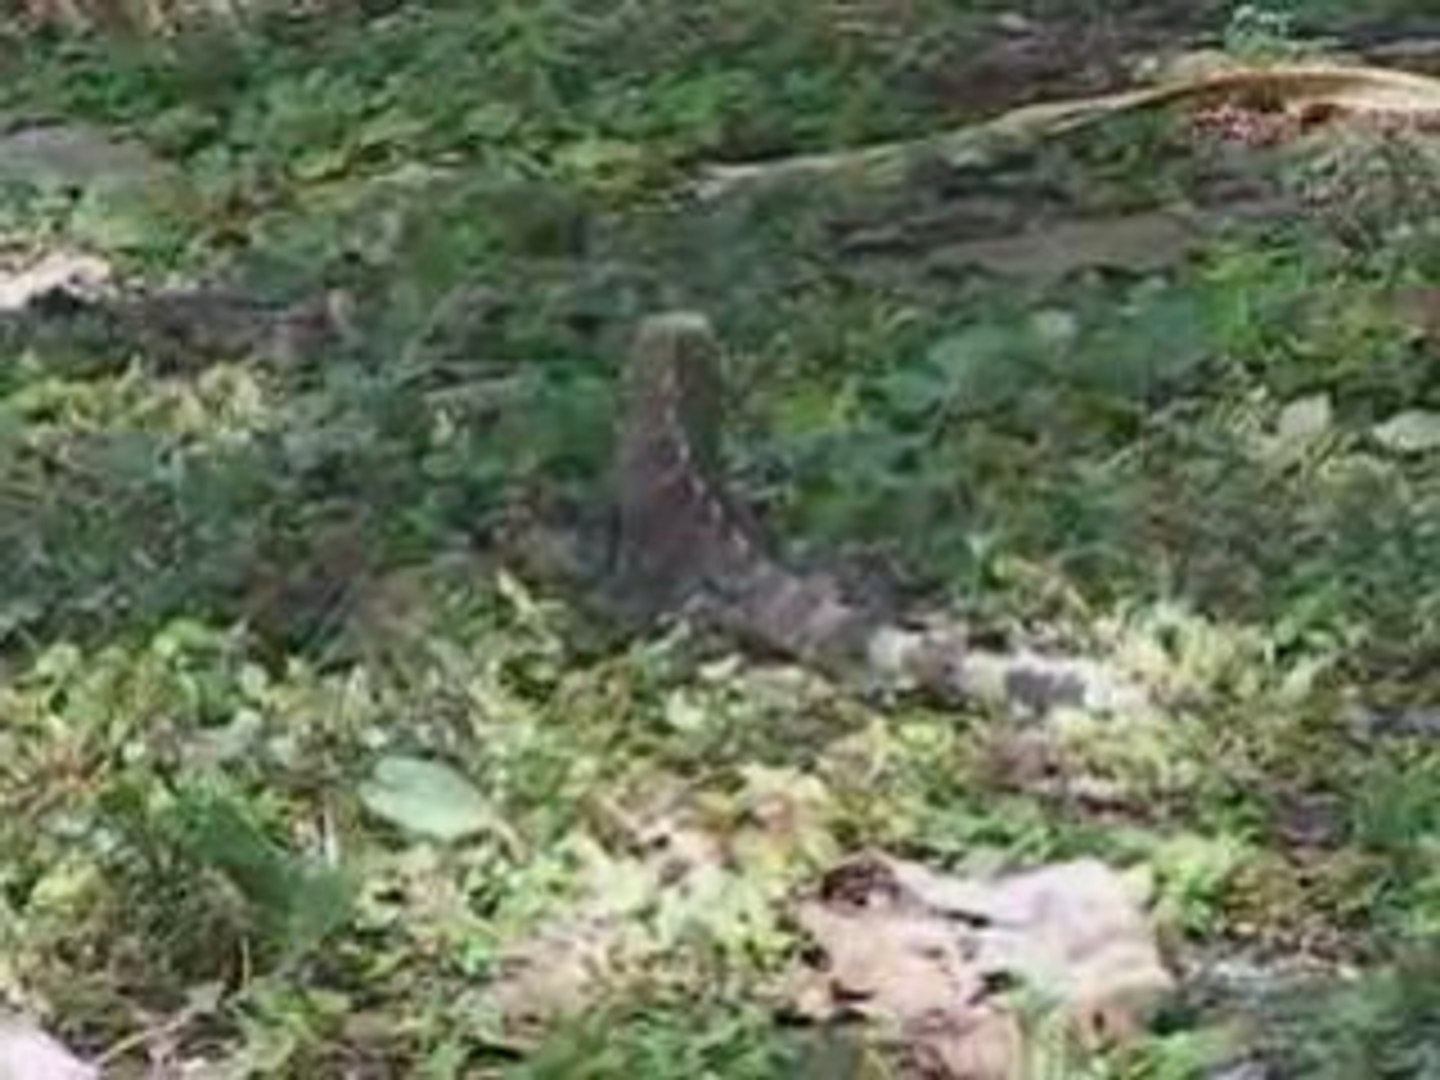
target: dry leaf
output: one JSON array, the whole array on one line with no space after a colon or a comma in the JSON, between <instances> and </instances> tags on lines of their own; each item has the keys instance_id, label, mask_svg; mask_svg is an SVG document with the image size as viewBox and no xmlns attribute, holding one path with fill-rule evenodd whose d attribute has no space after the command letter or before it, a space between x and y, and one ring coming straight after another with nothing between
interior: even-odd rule
<instances>
[{"instance_id":1,"label":"dry leaf","mask_svg":"<svg viewBox=\"0 0 1440 1080\"><path fill-rule=\"evenodd\" d=\"M1096 861L1083 860L988 880L953 877L882 855L865 855L841 865L825 876L817 895L798 905L796 920L819 947L824 961L796 971L791 1004L803 1015L820 1021L858 1014L887 1024L903 1056L924 1075L952 1080L1023 1077L1026 1054L1019 1015L995 988L1017 980L1053 998L1072 1031L1087 1043L1106 1043L1139 1033L1156 1005L1174 988L1142 906L1144 895L1134 882Z\"/></svg>"},{"instance_id":2,"label":"dry leaf","mask_svg":"<svg viewBox=\"0 0 1440 1080\"><path fill-rule=\"evenodd\" d=\"M1401 453L1420 453L1440 449L1440 412L1413 408L1396 414L1372 429L1372 435L1384 448Z\"/></svg>"},{"instance_id":3,"label":"dry leaf","mask_svg":"<svg viewBox=\"0 0 1440 1080\"><path fill-rule=\"evenodd\" d=\"M499 976L488 992L488 1001L504 1020L507 1030L522 1039L538 1028L561 1017L581 1012L591 1001L597 985L607 974L620 927L612 919L580 917L566 922L555 922L502 957Z\"/></svg>"},{"instance_id":4,"label":"dry leaf","mask_svg":"<svg viewBox=\"0 0 1440 1080\"><path fill-rule=\"evenodd\" d=\"M1288 403L1281 409L1276 422L1276 435L1285 444L1309 443L1323 435L1330 429L1333 419L1333 410L1330 397L1327 393L1319 393L1297 399Z\"/></svg>"}]
</instances>

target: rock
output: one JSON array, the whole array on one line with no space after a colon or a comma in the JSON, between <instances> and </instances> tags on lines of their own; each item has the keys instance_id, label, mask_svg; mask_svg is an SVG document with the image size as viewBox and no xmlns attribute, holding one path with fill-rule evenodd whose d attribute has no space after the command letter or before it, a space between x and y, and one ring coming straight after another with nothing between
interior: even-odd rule
<instances>
[{"instance_id":1,"label":"rock","mask_svg":"<svg viewBox=\"0 0 1440 1080\"><path fill-rule=\"evenodd\" d=\"M50 1035L24 1021L14 1018L0 1018L0 1080L98 1080L99 1072L96 1068L78 1059Z\"/></svg>"},{"instance_id":2,"label":"rock","mask_svg":"<svg viewBox=\"0 0 1440 1080\"><path fill-rule=\"evenodd\" d=\"M97 127L76 123L47 123L13 129L0 136L0 182L21 182L43 187L83 189L100 184L122 184L175 179L175 169L135 142L115 140Z\"/></svg>"}]
</instances>

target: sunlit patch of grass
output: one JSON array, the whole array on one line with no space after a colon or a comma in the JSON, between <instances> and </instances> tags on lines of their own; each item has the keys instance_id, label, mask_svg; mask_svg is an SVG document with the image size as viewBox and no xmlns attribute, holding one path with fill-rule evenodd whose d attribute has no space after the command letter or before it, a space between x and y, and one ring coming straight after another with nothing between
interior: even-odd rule
<instances>
[{"instance_id":1,"label":"sunlit patch of grass","mask_svg":"<svg viewBox=\"0 0 1440 1080\"><path fill-rule=\"evenodd\" d=\"M34 450L59 449L67 439L132 430L194 448L220 448L259 440L274 431L278 422L270 392L254 370L243 365L216 365L193 379L154 379L135 369L110 379L69 380L44 377L27 381L0 399L0 408L12 418L12 423L23 426L25 442Z\"/></svg>"}]
</instances>

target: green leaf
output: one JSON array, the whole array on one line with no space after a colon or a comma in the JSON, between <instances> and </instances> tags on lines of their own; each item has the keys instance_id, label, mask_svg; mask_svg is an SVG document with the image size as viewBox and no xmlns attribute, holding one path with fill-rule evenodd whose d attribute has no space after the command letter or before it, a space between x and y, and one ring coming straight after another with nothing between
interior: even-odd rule
<instances>
[{"instance_id":1,"label":"green leaf","mask_svg":"<svg viewBox=\"0 0 1440 1080\"><path fill-rule=\"evenodd\" d=\"M929 349L923 363L898 366L881 379L882 390L894 410L902 416L918 416L937 408L947 408L957 402L965 409L985 410L1003 407L1018 397L1027 379L1028 369L1016 334L1010 327L982 324L944 337Z\"/></svg>"},{"instance_id":2,"label":"green leaf","mask_svg":"<svg viewBox=\"0 0 1440 1080\"><path fill-rule=\"evenodd\" d=\"M112 182L95 184L86 191L75 208L71 226L77 236L105 250L135 252L163 252L177 247L197 211L190 193L179 184L137 183L118 180Z\"/></svg>"},{"instance_id":3,"label":"green leaf","mask_svg":"<svg viewBox=\"0 0 1440 1080\"><path fill-rule=\"evenodd\" d=\"M253 906L267 937L289 956L303 955L321 942L348 917L351 894L348 880L331 866L293 855L276 843L256 823L245 806L222 788L197 785L180 790L175 804L166 816L176 847L198 863L224 875Z\"/></svg>"},{"instance_id":4,"label":"green leaf","mask_svg":"<svg viewBox=\"0 0 1440 1080\"><path fill-rule=\"evenodd\" d=\"M490 828L495 820L486 801L467 779L449 766L429 760L398 755L384 758L378 762L369 780L360 787L359 797L368 810L404 830L447 842L451 842Z\"/></svg>"}]
</instances>

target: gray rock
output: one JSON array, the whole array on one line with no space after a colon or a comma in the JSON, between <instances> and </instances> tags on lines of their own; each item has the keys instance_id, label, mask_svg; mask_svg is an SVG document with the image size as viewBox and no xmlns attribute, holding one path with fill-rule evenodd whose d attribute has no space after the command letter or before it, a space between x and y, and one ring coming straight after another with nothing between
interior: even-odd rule
<instances>
[{"instance_id":1,"label":"gray rock","mask_svg":"<svg viewBox=\"0 0 1440 1080\"><path fill-rule=\"evenodd\" d=\"M99 1080L99 1069L73 1056L67 1048L43 1031L18 1018L0 1017L0 1080Z\"/></svg>"},{"instance_id":2,"label":"gray rock","mask_svg":"<svg viewBox=\"0 0 1440 1080\"><path fill-rule=\"evenodd\" d=\"M135 142L116 140L97 127L78 123L47 123L13 129L0 135L0 182L15 182L54 187L85 189L101 183L112 184L142 183L173 179L176 174L174 168Z\"/></svg>"}]
</instances>

